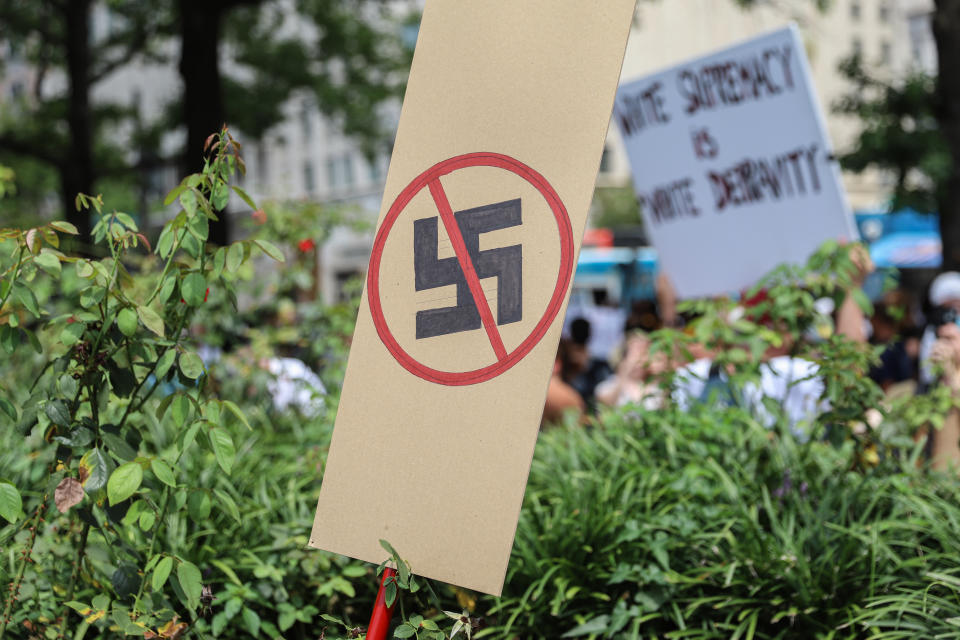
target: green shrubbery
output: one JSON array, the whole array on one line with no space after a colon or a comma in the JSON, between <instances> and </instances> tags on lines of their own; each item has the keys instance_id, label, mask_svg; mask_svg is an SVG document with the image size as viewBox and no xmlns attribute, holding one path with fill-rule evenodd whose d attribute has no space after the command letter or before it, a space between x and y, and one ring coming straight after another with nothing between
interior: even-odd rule
<instances>
[{"instance_id":1,"label":"green shrubbery","mask_svg":"<svg viewBox=\"0 0 960 640\"><path fill-rule=\"evenodd\" d=\"M302 242L323 212L271 210L253 237L223 248L206 246L206 225L225 205L230 174L241 165L232 139L223 133L205 173L189 177L170 198L183 206L153 247L146 247L132 217L106 211L98 198L79 199L98 213L97 239L107 255L99 260L60 252L58 245L71 227L58 222L26 231L0 230L0 422L6 445L0 455L0 584L4 585L0 638L109 638L121 636L314 639L350 636L367 622L377 585L376 567L307 548L356 302L332 308L301 300L296 331L281 323L282 305L240 318L234 300L296 295L312 286L309 256L286 269L268 292L255 291L269 257L282 258L273 238L295 255L313 250ZM502 599L423 582L402 579L396 637L472 636L482 638L784 638L957 637L960 633L960 496L955 478L931 472L911 434L922 424L939 421L956 402L946 393L889 403L863 374L872 350L831 335L816 345L797 340L793 354L817 361L832 408L798 441L774 405L775 427L766 429L746 408L711 406L644 412L629 408L604 414L594 425L546 431L537 448ZM796 337L815 326L814 297L842 297L854 277L848 250L828 245L804 267L782 267L763 281L770 297L757 309ZM748 319L727 322L733 301L692 304L699 317L688 334L666 331L654 335L653 350L677 357L692 340L723 348L719 358L737 384L756 375L760 354L783 336ZM329 390L324 411L310 415L275 408L260 359L294 347L321 371ZM199 359L199 343L227 347L218 359Z\"/></svg>"},{"instance_id":2,"label":"green shrubbery","mask_svg":"<svg viewBox=\"0 0 960 640\"><path fill-rule=\"evenodd\" d=\"M911 442L867 472L855 470L858 460L853 441L838 447L818 440L798 445L788 433L771 433L740 408L606 415L603 428L558 430L543 434L535 457L503 600L491 603L497 637L534 637L809 638L912 637L920 630L932 637L954 637L960 630L960 506L955 480L926 471L916 465L918 452Z\"/></svg>"}]
</instances>

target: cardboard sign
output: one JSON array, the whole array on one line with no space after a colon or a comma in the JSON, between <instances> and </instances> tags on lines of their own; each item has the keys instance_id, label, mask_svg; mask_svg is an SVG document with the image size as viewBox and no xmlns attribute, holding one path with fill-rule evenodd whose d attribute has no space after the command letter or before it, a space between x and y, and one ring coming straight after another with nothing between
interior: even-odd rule
<instances>
[{"instance_id":1,"label":"cardboard sign","mask_svg":"<svg viewBox=\"0 0 960 640\"><path fill-rule=\"evenodd\" d=\"M601 155L635 0L607 0L602 3L548 0L461 2L430 1L426 4L385 189L385 194L309 545L379 564L387 557L378 540L387 539L418 574L492 594L501 592L562 324L562 320Z\"/></svg>"},{"instance_id":2,"label":"cardboard sign","mask_svg":"<svg viewBox=\"0 0 960 640\"><path fill-rule=\"evenodd\" d=\"M626 147L645 225L664 268L682 297L731 293L749 286L779 262L803 262L825 239L858 238L816 99L802 41L795 25L620 86L613 113Z\"/></svg>"}]
</instances>

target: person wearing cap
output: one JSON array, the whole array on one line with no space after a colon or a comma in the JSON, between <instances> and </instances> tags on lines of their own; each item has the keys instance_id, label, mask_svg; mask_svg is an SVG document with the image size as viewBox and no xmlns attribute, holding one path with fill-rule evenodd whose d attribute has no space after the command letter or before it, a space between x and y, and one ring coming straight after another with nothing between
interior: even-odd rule
<instances>
[{"instance_id":1,"label":"person wearing cap","mask_svg":"<svg viewBox=\"0 0 960 640\"><path fill-rule=\"evenodd\" d=\"M920 374L920 382L924 387L928 387L936 382L936 376L930 361L933 347L938 338L938 329L947 324L956 324L960 314L960 273L952 271L939 274L931 284L929 292L929 300L934 309L921 339L920 352L921 369Z\"/></svg>"},{"instance_id":2,"label":"person wearing cap","mask_svg":"<svg viewBox=\"0 0 960 640\"><path fill-rule=\"evenodd\" d=\"M946 272L937 276L931 284L929 298L934 309L921 343L921 382L926 385L939 384L951 390L954 398L960 398L960 272ZM933 431L931 438L931 462L934 467L941 470L960 470L960 412L954 407L948 413L941 428Z\"/></svg>"}]
</instances>

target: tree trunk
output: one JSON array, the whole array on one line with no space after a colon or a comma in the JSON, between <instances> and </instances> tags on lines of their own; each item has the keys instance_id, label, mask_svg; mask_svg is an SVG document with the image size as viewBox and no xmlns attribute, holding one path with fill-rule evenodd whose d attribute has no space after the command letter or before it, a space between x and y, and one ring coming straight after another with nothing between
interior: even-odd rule
<instances>
[{"instance_id":1,"label":"tree trunk","mask_svg":"<svg viewBox=\"0 0 960 640\"><path fill-rule=\"evenodd\" d=\"M218 52L223 6L219 0L206 0L199 2L188 0L179 0L179 10L182 44L180 66L180 72L184 85L183 100L184 120L187 126L187 140L184 158L185 173L199 172L203 168L204 154L203 147L205 139L212 133L217 132L224 123L224 113ZM221 245L227 244L230 236L228 219L224 211L219 222L211 223L209 241Z\"/></svg>"},{"instance_id":2,"label":"tree trunk","mask_svg":"<svg viewBox=\"0 0 960 640\"><path fill-rule=\"evenodd\" d=\"M960 270L960 67L957 63L960 59L960 0L935 0L935 9L932 24L938 55L938 106L937 117L945 140L951 152L953 163L943 198L940 204L940 228L943 247L943 270Z\"/></svg>"},{"instance_id":3,"label":"tree trunk","mask_svg":"<svg viewBox=\"0 0 960 640\"><path fill-rule=\"evenodd\" d=\"M66 218L78 228L80 243L89 242L90 214L86 211L78 212L73 202L78 193L93 194L95 176L92 157L93 136L90 103L90 35L89 31L91 0L71 0L64 4L66 31L66 53L68 84L68 126L70 133L70 143L60 170L61 196Z\"/></svg>"}]
</instances>

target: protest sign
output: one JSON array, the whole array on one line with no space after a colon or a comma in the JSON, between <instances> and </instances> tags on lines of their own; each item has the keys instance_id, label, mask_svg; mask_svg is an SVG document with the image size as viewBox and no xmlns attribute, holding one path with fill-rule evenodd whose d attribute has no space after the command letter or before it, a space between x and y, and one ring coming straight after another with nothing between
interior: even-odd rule
<instances>
[{"instance_id":1,"label":"protest sign","mask_svg":"<svg viewBox=\"0 0 960 640\"><path fill-rule=\"evenodd\" d=\"M388 540L418 574L496 595L502 588L577 255L594 186L635 0L609 0L603 3L545 0L456 3L430 0L424 10L322 486L309 545L372 562L387 558L378 540Z\"/></svg>"},{"instance_id":2,"label":"protest sign","mask_svg":"<svg viewBox=\"0 0 960 640\"><path fill-rule=\"evenodd\" d=\"M755 283L760 276L781 262L803 262L827 238L854 240L857 236L817 102L801 38L795 25L619 86L613 114L629 157L644 224L659 255L659 263L683 298L736 292Z\"/></svg>"}]
</instances>

